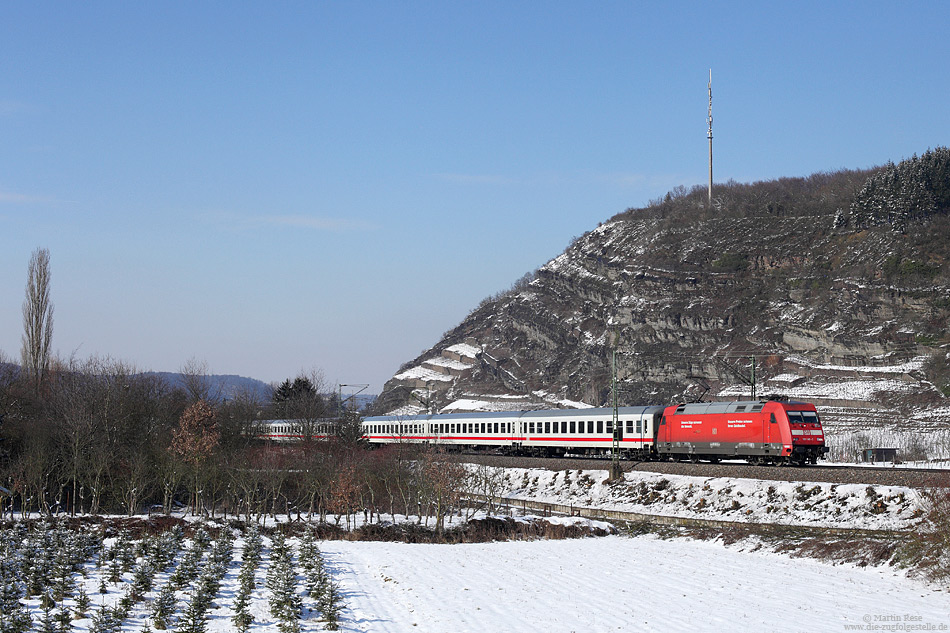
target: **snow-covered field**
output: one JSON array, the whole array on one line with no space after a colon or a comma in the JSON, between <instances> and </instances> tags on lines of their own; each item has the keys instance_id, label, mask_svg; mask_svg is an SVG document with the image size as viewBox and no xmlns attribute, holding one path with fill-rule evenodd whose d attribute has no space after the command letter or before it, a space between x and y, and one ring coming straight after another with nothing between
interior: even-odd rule
<instances>
[{"instance_id":1,"label":"snow-covered field","mask_svg":"<svg viewBox=\"0 0 950 633\"><path fill-rule=\"evenodd\" d=\"M319 542L325 568L340 589L343 605L339 630L377 633L598 632L671 630L759 632L766 631L946 630L950 623L950 593L907 577L894 567L863 568L771 553L749 541L739 546L677 538L668 541L650 535L449 545L335 541ZM91 600L86 617L72 621L70 631L155 631L151 602L172 577L174 566L154 575L154 585L117 628L96 628L95 613L126 595L136 571L126 572L117 584L108 579L111 566L87 563L81 584ZM240 537L203 626L207 632L234 631L233 616L244 542ZM275 565L271 539L265 538L262 556L254 577L257 584L247 609L254 619L248 631L275 632L285 630L270 612L269 569ZM325 630L315 601L298 585L301 607L300 632ZM177 606L168 630L185 631L185 614L194 589L176 591ZM38 631L43 612L38 597L25 600ZM300 581L300 538L287 539L296 559ZM899 623L905 628L872 628L868 625L891 627ZM182 544L182 553L191 547L190 540Z\"/></svg>"},{"instance_id":2,"label":"snow-covered field","mask_svg":"<svg viewBox=\"0 0 950 633\"><path fill-rule=\"evenodd\" d=\"M667 540L648 534L562 540L540 540L448 545L337 541L319 541L323 563L342 596L341 631L387 633L582 632L681 630L696 631L746 631L950 630L950 595L947 588L918 581L896 566L862 567L776 553L774 545L750 538L731 545L678 537ZM886 486L807 484L742 479L690 477L633 472L620 484L606 484L606 471L560 471L473 467L475 478L492 487L495 496L715 520L771 522L798 525L891 529L912 526L920 501L916 490ZM78 588L90 599L82 618L71 621L71 631L155 631L154 602L164 588L174 586L174 615L168 630L187 631L185 616L211 563L214 542L195 554L199 563L190 582L173 585L177 570L195 549L193 538L180 541L165 567L145 560L144 550L109 537L101 551L88 557L69 597L44 613L39 594L22 598L37 630L62 607L75 611ZM253 618L249 631L272 632L294 630L271 612L275 586L270 571L280 565L271 538L265 538L246 610ZM203 625L208 632L233 631L246 540L238 535ZM306 592L303 539L288 538L300 602L299 631L325 630L319 600ZM153 579L116 628L103 627L100 612L117 607L145 577ZM3 555L0 571L19 564L22 577L35 560L56 558L53 554L37 555L21 545L16 555ZM121 575L116 560L134 549L143 556L132 555ZM10 586L0 581L0 601Z\"/></svg>"},{"instance_id":3,"label":"snow-covered field","mask_svg":"<svg viewBox=\"0 0 950 633\"><path fill-rule=\"evenodd\" d=\"M950 596L885 568L859 568L849 565L833 566L812 560L727 548L718 543L615 536L592 539L457 545L331 542L321 546L348 601L345 630L373 632L477 633L494 632L550 633L640 631L824 631L875 630L845 627L895 622L950 626Z\"/></svg>"}]
</instances>

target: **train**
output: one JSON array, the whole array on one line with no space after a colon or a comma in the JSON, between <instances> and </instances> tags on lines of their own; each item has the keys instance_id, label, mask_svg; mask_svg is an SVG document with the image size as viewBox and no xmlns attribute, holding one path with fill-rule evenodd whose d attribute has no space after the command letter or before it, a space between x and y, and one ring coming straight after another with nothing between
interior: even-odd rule
<instances>
[{"instance_id":1,"label":"train","mask_svg":"<svg viewBox=\"0 0 950 633\"><path fill-rule=\"evenodd\" d=\"M665 406L620 407L617 411L617 424L614 428L614 408L602 408L460 413L431 415L365 417L362 422L363 438L371 444L378 445L403 442L431 444L459 450L492 449L511 454L549 456L606 454L611 452L615 434L621 457L644 460L662 459L716 462L725 459L739 459L762 464L814 464L828 452L818 412L813 404L805 402L766 400L681 404Z\"/></svg>"}]
</instances>

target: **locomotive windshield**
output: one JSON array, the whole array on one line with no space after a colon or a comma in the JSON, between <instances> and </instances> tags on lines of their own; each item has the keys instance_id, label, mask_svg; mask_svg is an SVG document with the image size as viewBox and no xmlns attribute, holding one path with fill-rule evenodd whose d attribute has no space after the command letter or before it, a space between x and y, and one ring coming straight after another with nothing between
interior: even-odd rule
<instances>
[{"instance_id":1,"label":"locomotive windshield","mask_svg":"<svg viewBox=\"0 0 950 633\"><path fill-rule=\"evenodd\" d=\"M817 414L812 411L787 411L789 422L793 424L800 424L804 423L809 424L818 424L819 420Z\"/></svg>"}]
</instances>

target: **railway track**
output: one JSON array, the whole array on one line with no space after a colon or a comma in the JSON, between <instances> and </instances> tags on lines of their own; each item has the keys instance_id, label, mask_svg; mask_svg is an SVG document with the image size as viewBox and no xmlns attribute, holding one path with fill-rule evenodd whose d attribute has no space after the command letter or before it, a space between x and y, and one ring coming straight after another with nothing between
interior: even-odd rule
<instances>
[{"instance_id":1,"label":"railway track","mask_svg":"<svg viewBox=\"0 0 950 633\"><path fill-rule=\"evenodd\" d=\"M740 463L700 463L653 461L648 462L622 461L623 472L648 472L705 477L728 477L780 481L801 481L846 484L888 485L921 488L950 486L950 469L914 469L895 467L867 467L819 465L815 466L765 466ZM481 453L455 454L454 459L463 462L515 468L535 468L551 470L607 470L609 460L584 457L570 457L554 458L507 456Z\"/></svg>"}]
</instances>

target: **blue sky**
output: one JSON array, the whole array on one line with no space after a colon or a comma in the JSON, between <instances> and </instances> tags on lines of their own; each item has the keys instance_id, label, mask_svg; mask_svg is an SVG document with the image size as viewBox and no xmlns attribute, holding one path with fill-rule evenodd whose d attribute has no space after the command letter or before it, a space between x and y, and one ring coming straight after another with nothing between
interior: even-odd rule
<instances>
[{"instance_id":1,"label":"blue sky","mask_svg":"<svg viewBox=\"0 0 950 633\"><path fill-rule=\"evenodd\" d=\"M277 381L320 367L330 383L370 383L372 392L484 299L559 254L571 239L628 207L640 207L676 186L702 184L707 180L706 83L713 68L716 180L750 181L877 165L950 143L949 5L940 2L650 3L620 2L371 2L189 3L66 2L0 4L0 352L18 359L27 262L36 246L50 248L55 313L54 348L61 357L105 356L130 362L142 370L174 371L193 358L215 371Z\"/></svg>"}]
</instances>

